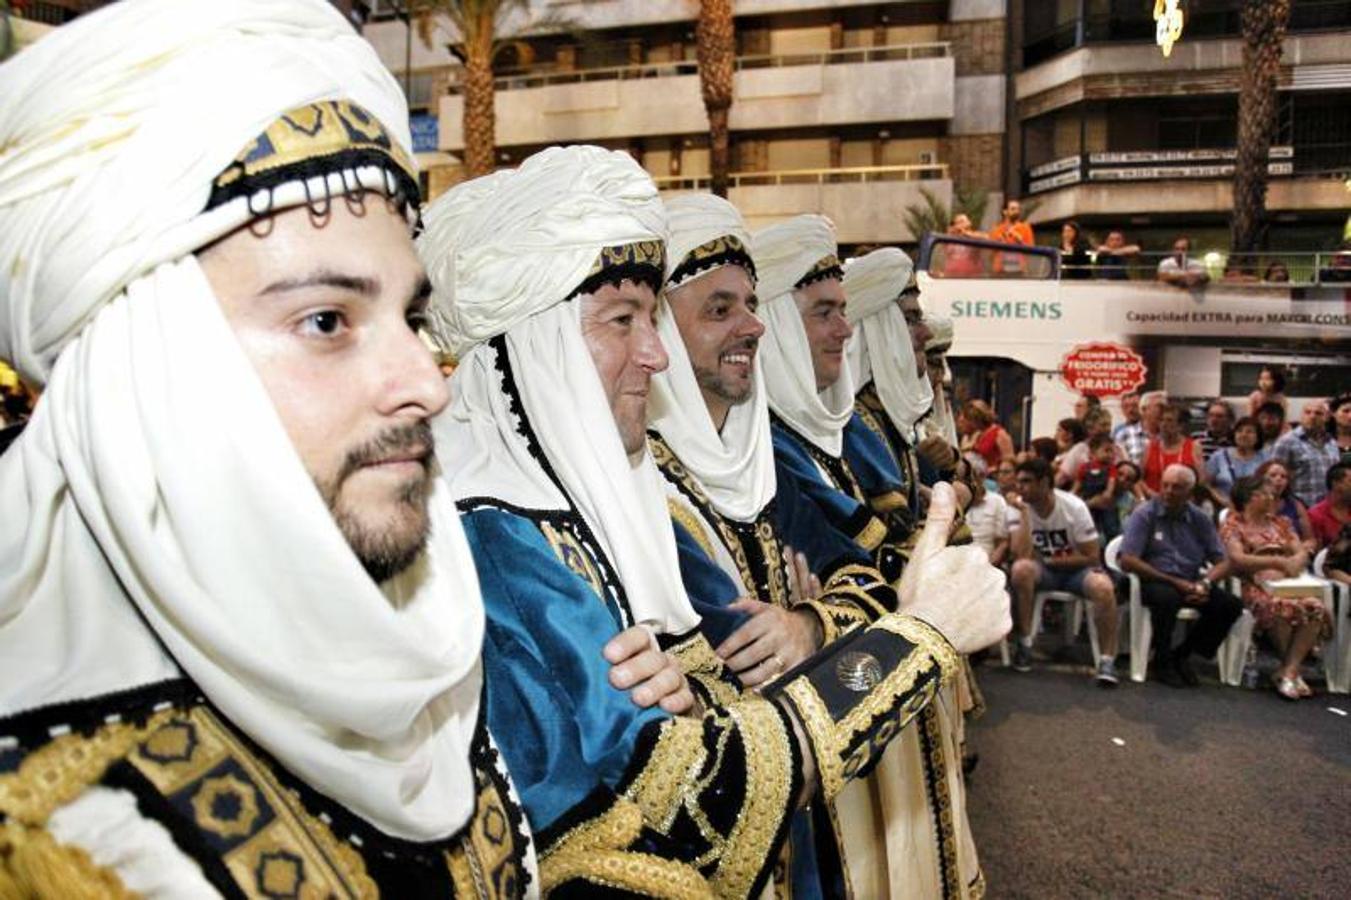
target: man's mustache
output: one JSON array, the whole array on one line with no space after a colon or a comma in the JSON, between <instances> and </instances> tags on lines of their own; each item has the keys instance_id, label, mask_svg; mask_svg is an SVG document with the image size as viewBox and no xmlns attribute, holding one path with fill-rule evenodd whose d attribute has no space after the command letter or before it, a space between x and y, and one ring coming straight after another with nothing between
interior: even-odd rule
<instances>
[{"instance_id":1,"label":"man's mustache","mask_svg":"<svg viewBox=\"0 0 1351 900\"><path fill-rule=\"evenodd\" d=\"M432 455L434 448L434 439L429 421L423 420L413 424L392 427L382 432L373 439L350 450L346 456L335 480L338 484L361 468L399 458L416 457L424 463Z\"/></svg>"}]
</instances>

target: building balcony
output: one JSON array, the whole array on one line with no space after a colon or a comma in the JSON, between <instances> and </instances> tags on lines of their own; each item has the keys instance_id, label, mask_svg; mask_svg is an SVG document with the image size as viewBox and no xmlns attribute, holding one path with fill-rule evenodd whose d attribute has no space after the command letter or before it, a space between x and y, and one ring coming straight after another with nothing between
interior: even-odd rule
<instances>
[{"instance_id":1,"label":"building balcony","mask_svg":"<svg viewBox=\"0 0 1351 900\"><path fill-rule=\"evenodd\" d=\"M948 42L938 42L775 56L738 57L730 129L746 131L873 122L951 120L955 111L955 69ZM605 140L707 132L708 124L701 97L697 64L689 61L586 70L509 75L497 79L496 110L496 141L502 146ZM439 98L440 149L453 152L463 149L462 96L455 94Z\"/></svg>"},{"instance_id":2,"label":"building balcony","mask_svg":"<svg viewBox=\"0 0 1351 900\"><path fill-rule=\"evenodd\" d=\"M1188 40L1186 32L1166 59L1154 44L1132 43L1082 46L1018 73L1014 81L1018 118L1025 119L1076 103L1130 97L1182 97L1237 93L1242 62L1242 45L1238 38ZM1330 90L1351 88L1351 47L1345 30L1339 33L1290 35L1285 39L1278 85L1282 90Z\"/></svg>"},{"instance_id":3,"label":"building balcony","mask_svg":"<svg viewBox=\"0 0 1351 900\"><path fill-rule=\"evenodd\" d=\"M1100 152L1068 156L1023 171L1023 192L1040 200L1034 217L1038 221L1057 221L1095 215L1226 213L1233 209L1232 181L1236 151L1232 149L1201 149L1116 152ZM1351 148L1299 148L1280 146L1271 148L1268 165L1269 180L1267 205L1270 210L1311 211L1337 211L1345 208L1347 195L1344 181L1351 168ZM1341 167L1331 165L1334 158L1342 160Z\"/></svg>"},{"instance_id":4,"label":"building balcony","mask_svg":"<svg viewBox=\"0 0 1351 900\"><path fill-rule=\"evenodd\" d=\"M835 225L840 244L905 243L917 241L903 220L902 211L910 204L923 204L922 187L946 205L951 203L952 185L946 164L928 165L884 166L733 173L729 178L729 200L740 210L752 232L802 213L820 213L830 218ZM657 186L666 193L709 189L708 176L686 177L656 177Z\"/></svg>"}]
</instances>

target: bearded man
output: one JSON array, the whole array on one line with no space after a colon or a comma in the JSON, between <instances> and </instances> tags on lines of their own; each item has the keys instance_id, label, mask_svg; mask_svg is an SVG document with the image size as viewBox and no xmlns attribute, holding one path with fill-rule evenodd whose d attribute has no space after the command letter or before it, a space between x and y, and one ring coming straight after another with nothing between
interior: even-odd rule
<instances>
[{"instance_id":1,"label":"bearded man","mask_svg":"<svg viewBox=\"0 0 1351 900\"><path fill-rule=\"evenodd\" d=\"M917 551L913 616L887 615L783 675L760 695L744 694L704 640L683 587L660 475L646 449L647 397L652 376L668 364L654 321L664 268L665 217L654 183L629 156L592 147L546 149L519 167L458 186L429 208L421 250L433 281L444 338L461 359L452 379L453 404L434 427L456 451L447 470L479 568L489 619L485 644L489 722L504 734L502 748L540 845L543 889L584 895L603 887L656 897L679 891L750 897L763 889L794 810L812 794L832 799L926 703L963 646L1003 627L1002 581L942 544L948 523L937 519ZM609 685L597 665L602 646L627 624L644 622L684 664L703 711L697 716L674 717L662 709L637 710ZM961 582L961 601L938 600L924 589L930 577Z\"/></svg>"},{"instance_id":2,"label":"bearded man","mask_svg":"<svg viewBox=\"0 0 1351 900\"><path fill-rule=\"evenodd\" d=\"M0 67L0 352L45 393L26 430L0 460L0 896L400 896L537 896L539 883L523 818L486 727L479 656L484 616L472 559L454 504L437 473L428 421L448 403L444 381L418 335L430 290L410 237L418 200L404 97L372 49L330 4L316 0L123 0L59 28Z\"/></svg>"},{"instance_id":3,"label":"bearded man","mask_svg":"<svg viewBox=\"0 0 1351 900\"><path fill-rule=\"evenodd\" d=\"M775 473L765 394L756 353L764 327L757 316L754 271L740 214L723 199L690 193L668 201L671 255L666 284L668 308L658 313L658 328L672 361L669 369L654 376L650 448L665 478L686 589L703 618L701 629L746 686L762 684L818 647L895 608L896 596L864 550L834 529L786 470ZM931 706L886 754L874 776L849 786L833 805L814 804L812 817L798 814L781 872L792 875L792 895L875 897L962 896L981 881L965 824L960 770L944 760L957 757ZM931 786L951 800L931 808L926 793ZM933 848L933 853L914 854L914 847Z\"/></svg>"}]
</instances>

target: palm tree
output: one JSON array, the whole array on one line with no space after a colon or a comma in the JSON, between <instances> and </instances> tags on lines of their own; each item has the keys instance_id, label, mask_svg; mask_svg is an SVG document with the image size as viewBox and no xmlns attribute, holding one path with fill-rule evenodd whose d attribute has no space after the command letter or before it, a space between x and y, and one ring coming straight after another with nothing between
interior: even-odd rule
<instances>
[{"instance_id":1,"label":"palm tree","mask_svg":"<svg viewBox=\"0 0 1351 900\"><path fill-rule=\"evenodd\" d=\"M463 65L462 89L464 101L462 115L464 142L464 164L467 176L472 178L492 172L495 166L495 113L493 64L498 55L509 47L523 48L520 29L508 34L504 25L514 12L527 22L525 30L533 32L554 31L575 31L575 25L569 17L553 12L531 13L529 0L405 0L405 13L415 21L419 36L428 47L432 46L439 15L448 19L455 33L447 48Z\"/></svg>"},{"instance_id":2,"label":"palm tree","mask_svg":"<svg viewBox=\"0 0 1351 900\"><path fill-rule=\"evenodd\" d=\"M711 192L720 197L727 197L730 157L729 114L733 99L735 47L732 0L700 0L700 9L696 27L696 55L699 67L702 98L709 122Z\"/></svg>"},{"instance_id":3,"label":"palm tree","mask_svg":"<svg viewBox=\"0 0 1351 900\"><path fill-rule=\"evenodd\" d=\"M902 212L902 217L914 240L919 241L926 232L945 233L953 217L960 213L965 213L977 228L984 219L989 201L989 192L979 188L964 189L958 188L954 189L951 207L943 203L929 188L919 187L923 202L907 205ZM1031 211L1025 202L1024 215L1030 215Z\"/></svg>"},{"instance_id":4,"label":"palm tree","mask_svg":"<svg viewBox=\"0 0 1351 900\"><path fill-rule=\"evenodd\" d=\"M1248 254L1257 250L1265 229L1268 157L1277 121L1277 83L1283 42L1290 16L1291 0L1245 0L1241 13L1242 53L1238 113L1237 151L1233 192L1232 251Z\"/></svg>"}]
</instances>

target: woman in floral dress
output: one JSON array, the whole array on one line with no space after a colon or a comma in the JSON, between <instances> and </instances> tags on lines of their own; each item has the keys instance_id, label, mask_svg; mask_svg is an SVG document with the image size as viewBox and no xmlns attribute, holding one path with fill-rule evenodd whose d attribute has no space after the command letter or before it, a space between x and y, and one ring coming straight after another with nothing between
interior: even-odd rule
<instances>
[{"instance_id":1,"label":"woman in floral dress","mask_svg":"<svg viewBox=\"0 0 1351 900\"><path fill-rule=\"evenodd\" d=\"M1228 516L1221 528L1221 536L1235 570L1242 576L1242 600L1254 616L1258 628L1270 632L1283 660L1273 677L1278 693L1290 701L1310 696L1312 691L1299 675L1302 662L1318 641L1331 636L1331 622L1320 591L1311 591L1308 596L1276 597L1261 586L1265 582L1295 576L1305 571L1309 557L1288 519L1275 513L1278 502L1275 492L1265 480L1256 476L1241 479L1233 486L1232 499L1237 512Z\"/></svg>"}]
</instances>

